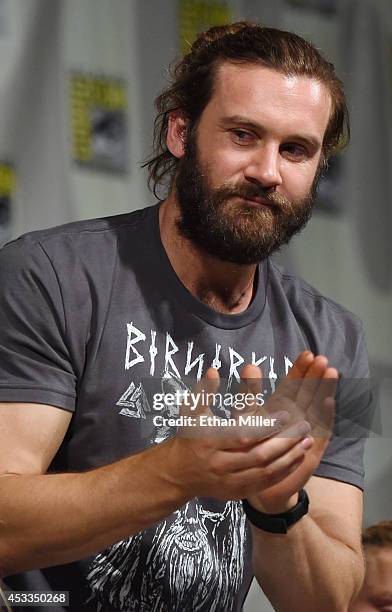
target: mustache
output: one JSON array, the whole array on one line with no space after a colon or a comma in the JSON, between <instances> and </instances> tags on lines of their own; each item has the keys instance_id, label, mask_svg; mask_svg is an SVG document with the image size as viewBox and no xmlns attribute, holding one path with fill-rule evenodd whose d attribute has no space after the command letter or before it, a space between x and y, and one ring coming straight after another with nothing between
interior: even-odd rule
<instances>
[{"instance_id":1,"label":"mustache","mask_svg":"<svg viewBox=\"0 0 392 612\"><path fill-rule=\"evenodd\" d=\"M237 185L226 185L217 190L216 194L221 202L222 201L234 197L239 197L245 199L249 199L258 198L273 206L288 212L293 210L293 206L290 200L281 194L277 193L277 192L266 189L259 185L245 184L239 184Z\"/></svg>"}]
</instances>

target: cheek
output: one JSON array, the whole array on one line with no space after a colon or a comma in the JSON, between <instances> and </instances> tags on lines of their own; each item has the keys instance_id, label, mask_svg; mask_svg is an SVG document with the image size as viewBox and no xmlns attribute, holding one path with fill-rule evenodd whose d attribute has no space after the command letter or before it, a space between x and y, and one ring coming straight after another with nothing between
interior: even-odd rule
<instances>
[{"instance_id":1,"label":"cheek","mask_svg":"<svg viewBox=\"0 0 392 612\"><path fill-rule=\"evenodd\" d=\"M281 170L282 184L282 190L286 192L286 194L293 198L302 198L308 194L313 184L317 166L313 166L297 164L289 167L285 165Z\"/></svg>"},{"instance_id":2,"label":"cheek","mask_svg":"<svg viewBox=\"0 0 392 612\"><path fill-rule=\"evenodd\" d=\"M248 157L244 151L222 150L211 151L211 154L207 163L211 184L215 187L220 185L224 182L234 183L243 180L243 174L248 162Z\"/></svg>"},{"instance_id":3,"label":"cheek","mask_svg":"<svg viewBox=\"0 0 392 612\"><path fill-rule=\"evenodd\" d=\"M241 166L237 160L227 155L217 155L210 159L207 165L210 185L214 187L218 187L225 182L234 182L241 175Z\"/></svg>"}]
</instances>

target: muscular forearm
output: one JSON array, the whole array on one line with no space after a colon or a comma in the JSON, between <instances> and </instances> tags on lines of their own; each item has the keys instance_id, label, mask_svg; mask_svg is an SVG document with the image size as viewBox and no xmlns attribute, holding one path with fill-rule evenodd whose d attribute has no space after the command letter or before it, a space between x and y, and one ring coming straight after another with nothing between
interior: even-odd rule
<instances>
[{"instance_id":1,"label":"muscular forearm","mask_svg":"<svg viewBox=\"0 0 392 612\"><path fill-rule=\"evenodd\" d=\"M327 535L311 516L307 515L291 528L287 534L279 535L268 533L252 526L253 544L253 561L255 574L260 585L278 612L289 612L316 609L320 612L346 612L350 601L359 589L363 578L363 562L361 553L351 549L345 544Z\"/></svg>"},{"instance_id":2,"label":"muscular forearm","mask_svg":"<svg viewBox=\"0 0 392 612\"><path fill-rule=\"evenodd\" d=\"M87 556L105 548L113 543L147 528L187 502L183 491L175 484L175 479L164 475L162 466L168 463L170 441L112 464L85 473L40 475L4 475L0 477L0 575L7 575L34 568L67 563Z\"/></svg>"}]
</instances>

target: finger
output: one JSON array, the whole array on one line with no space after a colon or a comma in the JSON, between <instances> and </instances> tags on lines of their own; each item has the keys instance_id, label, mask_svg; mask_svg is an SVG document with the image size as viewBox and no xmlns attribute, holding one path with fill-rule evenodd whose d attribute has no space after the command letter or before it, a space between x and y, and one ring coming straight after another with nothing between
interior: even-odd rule
<instances>
[{"instance_id":1,"label":"finger","mask_svg":"<svg viewBox=\"0 0 392 612\"><path fill-rule=\"evenodd\" d=\"M280 383L274 395L278 396L283 396L288 399L295 400L302 381L311 365L312 365L315 358L312 352L308 351L303 351L297 358L294 363L292 368L289 371L286 377Z\"/></svg>"},{"instance_id":2,"label":"finger","mask_svg":"<svg viewBox=\"0 0 392 612\"><path fill-rule=\"evenodd\" d=\"M267 467L255 467L239 471L232 474L230 479L235 487L242 487L250 489L257 486L257 491L270 487L280 482L286 478L302 464L305 458L306 452L298 444L277 459Z\"/></svg>"},{"instance_id":3,"label":"finger","mask_svg":"<svg viewBox=\"0 0 392 612\"><path fill-rule=\"evenodd\" d=\"M309 415L309 419L312 429L312 436L315 438L324 438L328 442L332 434L334 425L336 402L332 397L326 397L323 401L312 414Z\"/></svg>"},{"instance_id":4,"label":"finger","mask_svg":"<svg viewBox=\"0 0 392 612\"><path fill-rule=\"evenodd\" d=\"M332 420L331 424L331 409L325 408L325 401L329 398L334 401L339 375L337 370L334 368L327 368L315 392L307 411L307 417L310 421L313 428L318 425L327 432L330 431L333 425L334 411L334 402L332 406L333 409Z\"/></svg>"},{"instance_id":5,"label":"finger","mask_svg":"<svg viewBox=\"0 0 392 612\"><path fill-rule=\"evenodd\" d=\"M248 469L254 467L266 467L278 458L286 453L292 448L298 444L308 436L311 430L309 423L303 421L285 430L285 434L282 438L278 435L262 441L247 448L227 448L220 454L219 458L230 471ZM305 445L302 449L307 450Z\"/></svg>"},{"instance_id":6,"label":"finger","mask_svg":"<svg viewBox=\"0 0 392 612\"><path fill-rule=\"evenodd\" d=\"M232 404L231 417L237 421L237 426L228 433L228 438L240 438L239 446L247 443L244 439L249 436L249 443L255 443L255 438L261 440L267 436L272 435L281 428L281 425L276 425L277 415L272 420L267 411L263 408L265 401L261 390L262 374L261 368L252 364L245 365L240 374L240 384L232 386ZM250 424L251 417L256 417ZM266 426L264 426L264 419L266 419ZM235 442L234 447L239 445Z\"/></svg>"},{"instance_id":7,"label":"finger","mask_svg":"<svg viewBox=\"0 0 392 612\"><path fill-rule=\"evenodd\" d=\"M206 371L202 378L195 384L194 388L196 392L206 390L210 392L215 392L219 389L220 379L219 373L217 369L210 367Z\"/></svg>"},{"instance_id":8,"label":"finger","mask_svg":"<svg viewBox=\"0 0 392 612\"><path fill-rule=\"evenodd\" d=\"M188 393L184 396L182 404L180 405L179 416L189 417L188 424L177 429L177 434L186 437L195 437L212 433L207 431L205 427L203 429L198 425L201 415L213 416L210 407L213 403L213 399L219 388L220 380L219 374L217 370L213 368L209 368L201 379L194 386L190 394Z\"/></svg>"},{"instance_id":9,"label":"finger","mask_svg":"<svg viewBox=\"0 0 392 612\"><path fill-rule=\"evenodd\" d=\"M230 419L235 424L227 425L222 424L220 427L216 427L214 431L215 443L217 449L235 451L245 451L272 436L279 434L287 424L289 419L287 412L282 412L274 415L274 418L268 418L267 425L249 424L242 424L241 419L246 419L250 415L239 415L237 419Z\"/></svg>"},{"instance_id":10,"label":"finger","mask_svg":"<svg viewBox=\"0 0 392 612\"><path fill-rule=\"evenodd\" d=\"M188 402L185 398L182 405L184 412L188 412L194 416L198 414L203 414L209 411L209 407L213 402L213 395L216 394L219 388L220 380L218 371L214 368L209 368L201 379L194 386L190 395L187 396Z\"/></svg>"},{"instance_id":11,"label":"finger","mask_svg":"<svg viewBox=\"0 0 392 612\"><path fill-rule=\"evenodd\" d=\"M288 372L286 378L291 379L299 379L305 376L308 369L312 363L314 359L314 354L310 351L304 351L299 354L292 367Z\"/></svg>"},{"instance_id":12,"label":"finger","mask_svg":"<svg viewBox=\"0 0 392 612\"><path fill-rule=\"evenodd\" d=\"M313 457L321 459L324 454L333 433L333 428L335 409L335 400L329 398L324 401L323 410L323 422L318 422L312 425L311 437L313 441L312 449ZM317 468L317 465L313 466Z\"/></svg>"},{"instance_id":13,"label":"finger","mask_svg":"<svg viewBox=\"0 0 392 612\"><path fill-rule=\"evenodd\" d=\"M290 399L284 396L279 393L275 393L272 398L275 405L277 401L280 408L284 406L289 413L292 421L307 418L307 413L310 406L317 397L317 401L314 405L314 413L320 412L323 401L326 396L322 394L318 395L318 391L322 381L328 368L328 359L321 355L313 358L302 379L292 380L293 385L289 390ZM322 384L327 390L328 386L327 383L323 382ZM316 403L318 407L316 410ZM296 397L294 397L296 391Z\"/></svg>"},{"instance_id":14,"label":"finger","mask_svg":"<svg viewBox=\"0 0 392 612\"><path fill-rule=\"evenodd\" d=\"M297 395L296 402L298 406L302 411L306 411L316 395L318 389L328 367L328 361L326 357L320 355L316 357L306 373L303 379Z\"/></svg>"},{"instance_id":15,"label":"finger","mask_svg":"<svg viewBox=\"0 0 392 612\"><path fill-rule=\"evenodd\" d=\"M247 391L254 394L258 393L261 389L262 373L262 369L254 364L246 364L242 369L240 374L241 378L241 383L240 388L243 392Z\"/></svg>"},{"instance_id":16,"label":"finger","mask_svg":"<svg viewBox=\"0 0 392 612\"><path fill-rule=\"evenodd\" d=\"M262 402L262 372L261 368L252 364L248 364L243 367L240 374L241 380L238 389L238 396L246 400L241 407L240 413L255 414L263 416L267 416L267 411L263 409L264 399ZM238 406L238 402L233 404Z\"/></svg>"},{"instance_id":17,"label":"finger","mask_svg":"<svg viewBox=\"0 0 392 612\"><path fill-rule=\"evenodd\" d=\"M286 397L275 392L266 403L266 407L270 416L275 417L278 412L280 413L285 412L288 416L288 421L293 422L296 420L300 420L303 416L297 408L295 401L290 398Z\"/></svg>"},{"instance_id":18,"label":"finger","mask_svg":"<svg viewBox=\"0 0 392 612\"><path fill-rule=\"evenodd\" d=\"M296 384L290 390L290 401L287 397L279 396L273 400L278 400L281 404L286 403L287 410L289 411L292 421L306 418L308 408L313 400L320 384L322 378L327 368L328 362L324 356L316 356L312 361L306 371L302 379L291 381ZM294 398L294 392L296 392L296 397Z\"/></svg>"}]
</instances>

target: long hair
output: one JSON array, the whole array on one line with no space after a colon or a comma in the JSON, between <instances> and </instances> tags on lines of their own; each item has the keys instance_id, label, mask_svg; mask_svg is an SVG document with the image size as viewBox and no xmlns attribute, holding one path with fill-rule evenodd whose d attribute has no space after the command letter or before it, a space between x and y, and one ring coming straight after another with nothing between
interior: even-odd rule
<instances>
[{"instance_id":1,"label":"long hair","mask_svg":"<svg viewBox=\"0 0 392 612\"><path fill-rule=\"evenodd\" d=\"M334 66L323 58L317 49L311 44L295 34L245 21L241 21L227 25L213 27L199 36L185 56L172 66L170 70L171 82L160 94L155 101L157 113L154 124L153 151L151 157L142 165L148 167L148 183L156 197L159 185L170 186L174 178L178 162L177 158L169 151L166 144L169 116L175 111L181 111L187 121L187 128L190 132L195 129L204 109L212 97L217 69L224 61L239 64L258 64L275 70L287 76L306 76L317 80L325 85L329 90L332 102L332 109L323 142L322 155L324 163L331 154L348 143L350 135L348 110L342 83L335 74Z\"/></svg>"}]
</instances>

